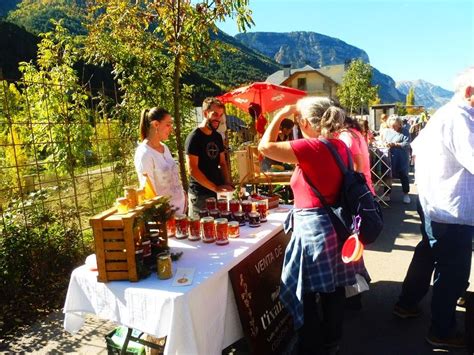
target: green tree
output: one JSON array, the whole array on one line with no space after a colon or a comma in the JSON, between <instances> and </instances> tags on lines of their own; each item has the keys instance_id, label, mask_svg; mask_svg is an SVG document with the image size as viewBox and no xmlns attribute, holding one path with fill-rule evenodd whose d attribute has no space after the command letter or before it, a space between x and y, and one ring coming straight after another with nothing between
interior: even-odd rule
<instances>
[{"instance_id":1,"label":"green tree","mask_svg":"<svg viewBox=\"0 0 474 355\"><path fill-rule=\"evenodd\" d=\"M235 17L240 30L244 30L253 24L247 0L204 0L196 4L188 0L139 0L132 2L125 0L96 0L96 6L92 8L88 42L89 56L94 62L108 62L113 64L120 79L122 87L126 93L135 82L144 83L148 91L159 91L167 94L172 93L177 148L183 185L187 187L187 175L185 170L183 144L183 123L182 104L189 106L190 88L181 83L182 75L190 71L192 65L198 61L206 61L218 55L216 42L211 41L211 33L217 33L216 22ZM130 74L140 70L134 67L141 66L145 68L143 73L139 73L134 77ZM120 51L120 58L109 58L116 53L117 47Z\"/></svg>"},{"instance_id":2,"label":"green tree","mask_svg":"<svg viewBox=\"0 0 474 355\"><path fill-rule=\"evenodd\" d=\"M337 95L342 105L352 114L356 108L362 109L369 104L369 102L374 101L378 95L378 86L372 86L371 82L372 76L372 67L368 64L359 59L351 62L350 66L345 74L342 82L337 91Z\"/></svg>"},{"instance_id":3,"label":"green tree","mask_svg":"<svg viewBox=\"0 0 474 355\"><path fill-rule=\"evenodd\" d=\"M410 87L410 88L406 97L406 104L407 106L411 106L415 105L415 91L414 87Z\"/></svg>"}]
</instances>

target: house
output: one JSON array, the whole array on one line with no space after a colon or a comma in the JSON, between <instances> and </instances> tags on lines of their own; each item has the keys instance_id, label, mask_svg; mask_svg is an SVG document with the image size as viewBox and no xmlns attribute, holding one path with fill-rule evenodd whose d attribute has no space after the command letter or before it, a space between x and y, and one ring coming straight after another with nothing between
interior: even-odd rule
<instances>
[{"instance_id":1,"label":"house","mask_svg":"<svg viewBox=\"0 0 474 355\"><path fill-rule=\"evenodd\" d=\"M329 76L324 74L319 70L307 65L301 68L295 69L289 65L285 65L283 69L276 72L267 77L266 82L279 85L287 86L305 91L311 96L319 96L336 97L336 90L338 83Z\"/></svg>"}]
</instances>

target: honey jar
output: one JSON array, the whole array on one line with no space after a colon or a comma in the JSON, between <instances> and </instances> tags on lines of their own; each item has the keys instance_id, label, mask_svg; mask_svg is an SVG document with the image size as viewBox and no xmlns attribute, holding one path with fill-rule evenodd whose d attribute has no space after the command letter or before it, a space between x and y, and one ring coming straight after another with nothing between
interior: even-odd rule
<instances>
[{"instance_id":1,"label":"honey jar","mask_svg":"<svg viewBox=\"0 0 474 355\"><path fill-rule=\"evenodd\" d=\"M200 220L201 224L202 234L201 233L202 239L202 241L207 243L211 243L215 241L216 235L214 222L214 218L212 217L205 217Z\"/></svg>"},{"instance_id":2,"label":"honey jar","mask_svg":"<svg viewBox=\"0 0 474 355\"><path fill-rule=\"evenodd\" d=\"M124 186L125 198L129 199L128 200L128 205L129 209L134 209L138 204L138 197L137 190L135 186L126 186L125 188Z\"/></svg>"},{"instance_id":3,"label":"honey jar","mask_svg":"<svg viewBox=\"0 0 474 355\"><path fill-rule=\"evenodd\" d=\"M228 223L227 219L223 218L220 218L215 220L216 234L216 244L220 245L224 245L229 243L228 236Z\"/></svg>"},{"instance_id":4,"label":"honey jar","mask_svg":"<svg viewBox=\"0 0 474 355\"><path fill-rule=\"evenodd\" d=\"M200 219L197 217L190 217L189 220L189 234L188 239L192 241L196 241L201 239L201 226Z\"/></svg>"},{"instance_id":5,"label":"honey jar","mask_svg":"<svg viewBox=\"0 0 474 355\"><path fill-rule=\"evenodd\" d=\"M162 253L157 256L157 272L158 278L164 280L164 279L168 279L172 277L172 264L171 257L169 253Z\"/></svg>"},{"instance_id":6,"label":"honey jar","mask_svg":"<svg viewBox=\"0 0 474 355\"><path fill-rule=\"evenodd\" d=\"M239 222L235 221L232 221L228 223L228 234L229 238L237 238L241 235L240 234Z\"/></svg>"},{"instance_id":7,"label":"honey jar","mask_svg":"<svg viewBox=\"0 0 474 355\"><path fill-rule=\"evenodd\" d=\"M188 238L188 230L189 226L188 222L188 218L185 214L180 214L175 216L176 226L176 238L179 239L183 239Z\"/></svg>"},{"instance_id":8,"label":"honey jar","mask_svg":"<svg viewBox=\"0 0 474 355\"><path fill-rule=\"evenodd\" d=\"M116 199L116 203L117 213L120 214L124 214L128 213L128 199L124 197L121 197Z\"/></svg>"}]
</instances>

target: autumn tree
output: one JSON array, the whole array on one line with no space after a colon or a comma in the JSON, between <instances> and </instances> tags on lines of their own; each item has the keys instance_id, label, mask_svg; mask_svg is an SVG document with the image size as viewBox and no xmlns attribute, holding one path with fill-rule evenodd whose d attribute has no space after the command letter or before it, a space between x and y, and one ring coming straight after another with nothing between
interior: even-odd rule
<instances>
[{"instance_id":1,"label":"autumn tree","mask_svg":"<svg viewBox=\"0 0 474 355\"><path fill-rule=\"evenodd\" d=\"M190 88L181 83L182 76L190 70L193 64L199 61L205 62L218 56L217 43L211 40L211 33L217 33L216 23L234 17L240 30L245 30L253 24L247 0L204 0L196 3L189 0L139 0L132 2L125 0L96 0L90 12L89 36L86 45L91 62L111 63L125 96L133 100L141 100L142 106L155 102L165 106L172 104L175 122L176 142L183 185L188 186L183 147L183 117L182 103L189 104Z\"/></svg>"},{"instance_id":2,"label":"autumn tree","mask_svg":"<svg viewBox=\"0 0 474 355\"><path fill-rule=\"evenodd\" d=\"M415 91L414 87L410 87L410 88L406 97L406 109L408 114L412 114L416 113L417 110L413 107L415 104Z\"/></svg>"},{"instance_id":3,"label":"autumn tree","mask_svg":"<svg viewBox=\"0 0 474 355\"><path fill-rule=\"evenodd\" d=\"M378 86L372 86L371 82L372 76L372 67L368 64L359 59L351 62L341 84L337 90L337 95L341 103L352 116L355 109L358 108L362 111L362 109L377 98L378 94Z\"/></svg>"}]
</instances>

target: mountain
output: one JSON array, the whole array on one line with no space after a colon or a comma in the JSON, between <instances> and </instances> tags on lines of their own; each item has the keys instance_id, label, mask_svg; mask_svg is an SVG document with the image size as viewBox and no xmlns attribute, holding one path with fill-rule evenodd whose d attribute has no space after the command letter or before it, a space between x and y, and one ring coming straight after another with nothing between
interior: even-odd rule
<instances>
[{"instance_id":1,"label":"mountain","mask_svg":"<svg viewBox=\"0 0 474 355\"><path fill-rule=\"evenodd\" d=\"M439 86L430 83L420 79L413 81L398 81L396 84L397 89L406 95L411 87L413 87L415 92L415 104L424 106L428 109L436 109L440 107L449 101L453 97L454 93L448 90L444 89Z\"/></svg>"},{"instance_id":2,"label":"mountain","mask_svg":"<svg viewBox=\"0 0 474 355\"><path fill-rule=\"evenodd\" d=\"M255 32L251 33L240 33L234 37L247 46L273 59L280 64L291 64L293 67L298 68L308 64L316 68L328 65L339 64L343 64L353 59L362 59L364 62L369 63L369 58L366 52L339 39L313 32L293 32L285 33L263 32ZM384 103L405 102L405 95L397 90L395 86L395 81L389 76L373 68L373 85L379 85L379 96Z\"/></svg>"}]
</instances>

